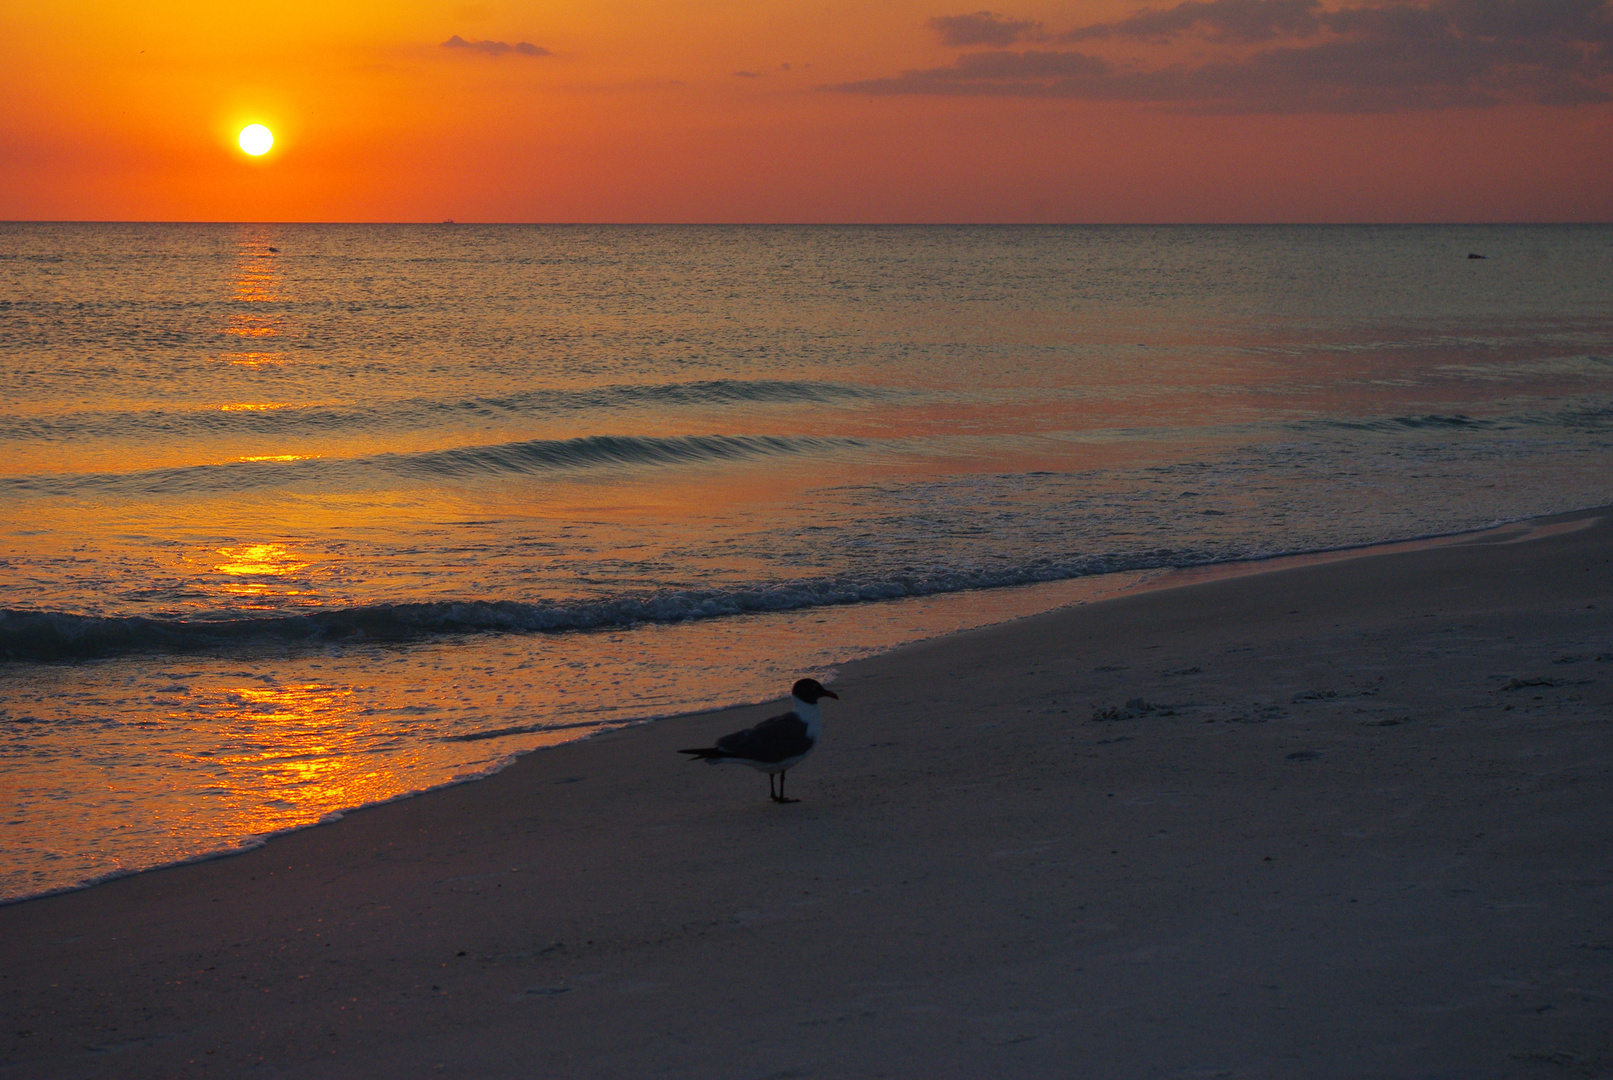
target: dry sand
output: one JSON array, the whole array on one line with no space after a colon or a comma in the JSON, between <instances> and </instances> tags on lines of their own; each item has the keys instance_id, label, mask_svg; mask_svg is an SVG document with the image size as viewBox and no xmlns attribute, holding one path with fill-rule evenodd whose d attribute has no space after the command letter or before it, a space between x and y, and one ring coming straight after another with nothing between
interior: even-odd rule
<instances>
[{"instance_id":1,"label":"dry sand","mask_svg":"<svg viewBox=\"0 0 1613 1080\"><path fill-rule=\"evenodd\" d=\"M532 755L493 779L354 814L243 856L155 872L0 909L0 1078L25 1077L1559 1077L1613 1075L1613 512L1512 529L1470 541L1149 591L899 650L843 669L818 753L789 778L800 805L770 805L759 773L687 763L674 753L768 714L765 706L661 722Z\"/></svg>"}]
</instances>

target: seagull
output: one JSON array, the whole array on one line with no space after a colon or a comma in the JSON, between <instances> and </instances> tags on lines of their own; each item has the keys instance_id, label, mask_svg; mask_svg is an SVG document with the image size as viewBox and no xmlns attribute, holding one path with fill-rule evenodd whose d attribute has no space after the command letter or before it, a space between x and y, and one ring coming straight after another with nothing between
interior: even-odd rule
<instances>
[{"instance_id":1,"label":"seagull","mask_svg":"<svg viewBox=\"0 0 1613 1080\"><path fill-rule=\"evenodd\" d=\"M720 738L713 747L686 749L677 752L692 755L689 760L705 760L713 764L729 761L737 761L769 774L770 796L775 803L794 803L800 801L784 797L785 774L814 748L819 736L821 716L817 702L824 697L838 699L838 695L808 677L796 682L792 688L792 711L762 721L755 726ZM773 778L778 777L776 794Z\"/></svg>"}]
</instances>

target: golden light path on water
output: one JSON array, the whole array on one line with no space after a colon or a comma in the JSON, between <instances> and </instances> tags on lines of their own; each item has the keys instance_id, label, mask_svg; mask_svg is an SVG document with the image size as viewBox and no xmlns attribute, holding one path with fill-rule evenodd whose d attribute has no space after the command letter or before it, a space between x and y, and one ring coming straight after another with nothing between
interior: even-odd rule
<instances>
[{"instance_id":1,"label":"golden light path on water","mask_svg":"<svg viewBox=\"0 0 1613 1080\"><path fill-rule=\"evenodd\" d=\"M307 568L307 562L297 560L283 544L270 542L218 549L217 553L226 560L213 566L214 571L231 579L223 587L224 592L239 596L261 596L276 592L275 581ZM293 589L277 590L284 596L296 596L300 590ZM294 460L292 456L278 456L268 460ZM250 457L242 460L264 460Z\"/></svg>"}]
</instances>

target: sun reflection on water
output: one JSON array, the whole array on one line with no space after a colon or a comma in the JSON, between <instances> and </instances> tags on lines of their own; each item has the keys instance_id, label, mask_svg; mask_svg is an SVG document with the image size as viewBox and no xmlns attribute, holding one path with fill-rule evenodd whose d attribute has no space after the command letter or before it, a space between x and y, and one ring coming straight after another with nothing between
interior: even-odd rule
<instances>
[{"instance_id":1,"label":"sun reflection on water","mask_svg":"<svg viewBox=\"0 0 1613 1080\"><path fill-rule=\"evenodd\" d=\"M231 302L239 307L228 314L220 333L234 338L261 339L283 336L282 316L277 309L266 309L260 305L278 304L284 301L277 261L278 257L271 245L268 230L259 228L244 231L240 238L234 277L231 283ZM280 362L279 358L265 359L270 353L225 354L232 362L253 364Z\"/></svg>"},{"instance_id":2,"label":"sun reflection on water","mask_svg":"<svg viewBox=\"0 0 1613 1080\"><path fill-rule=\"evenodd\" d=\"M258 543L238 547L220 548L217 553L226 557L228 561L215 566L214 571L232 575L266 575L283 576L305 568L308 564L298 561L282 543Z\"/></svg>"},{"instance_id":3,"label":"sun reflection on water","mask_svg":"<svg viewBox=\"0 0 1613 1080\"><path fill-rule=\"evenodd\" d=\"M300 560L282 543L256 543L235 547L218 548L216 553L224 557L224 561L213 565L212 570L230 579L222 587L225 592L235 596L260 597L269 595L296 596L303 590L287 588L282 580L308 568L308 563Z\"/></svg>"},{"instance_id":4,"label":"sun reflection on water","mask_svg":"<svg viewBox=\"0 0 1613 1080\"><path fill-rule=\"evenodd\" d=\"M229 335L240 337L268 337L279 336L278 318L259 316L231 314L223 332Z\"/></svg>"},{"instance_id":5,"label":"sun reflection on water","mask_svg":"<svg viewBox=\"0 0 1613 1080\"><path fill-rule=\"evenodd\" d=\"M218 358L234 365L248 367L258 367L284 364L287 358L282 354L265 352L224 352Z\"/></svg>"},{"instance_id":6,"label":"sun reflection on water","mask_svg":"<svg viewBox=\"0 0 1613 1080\"><path fill-rule=\"evenodd\" d=\"M397 783L390 770L378 768L373 753L394 741L362 722L369 700L352 685L302 684L254 686L244 685L188 690L168 713L168 720L205 728L200 743L213 749L190 757L192 763L213 774L212 793L231 803L242 828L257 834L315 820L337 810L395 795ZM210 816L218 807L203 805L195 809Z\"/></svg>"},{"instance_id":7,"label":"sun reflection on water","mask_svg":"<svg viewBox=\"0 0 1613 1080\"><path fill-rule=\"evenodd\" d=\"M244 302L274 302L282 299L278 292L279 283L273 260L266 246L242 253L244 261L238 265L237 275L233 285L232 300ZM255 240L249 241L255 247L260 241Z\"/></svg>"}]
</instances>

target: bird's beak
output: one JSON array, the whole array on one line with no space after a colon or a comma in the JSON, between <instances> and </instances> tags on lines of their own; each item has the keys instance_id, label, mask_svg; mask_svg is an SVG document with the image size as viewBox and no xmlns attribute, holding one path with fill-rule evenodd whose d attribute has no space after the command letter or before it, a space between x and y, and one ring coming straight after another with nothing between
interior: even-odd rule
<instances>
[{"instance_id":1,"label":"bird's beak","mask_svg":"<svg viewBox=\"0 0 1613 1080\"><path fill-rule=\"evenodd\" d=\"M839 695L831 691L824 688L823 696L839 700Z\"/></svg>"}]
</instances>

